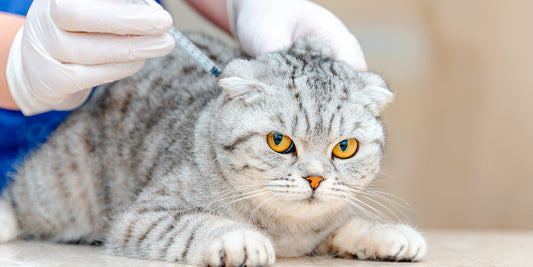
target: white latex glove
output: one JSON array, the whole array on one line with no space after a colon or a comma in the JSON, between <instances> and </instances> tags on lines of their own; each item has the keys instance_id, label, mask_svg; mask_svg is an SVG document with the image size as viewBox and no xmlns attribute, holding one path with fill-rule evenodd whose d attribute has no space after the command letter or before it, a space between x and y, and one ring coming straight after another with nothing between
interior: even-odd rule
<instances>
[{"instance_id":1,"label":"white latex glove","mask_svg":"<svg viewBox=\"0 0 533 267\"><path fill-rule=\"evenodd\" d=\"M51 110L69 110L78 107L86 100L94 86L118 80L131 75L142 68L147 58L158 57L168 54L174 48L174 40L165 32L172 26L172 17L155 2L150 5L129 3L125 0L34 0L28 12L24 26L18 32L11 46L6 69L6 76L10 91L16 103L26 116Z\"/></svg>"},{"instance_id":2,"label":"white latex glove","mask_svg":"<svg viewBox=\"0 0 533 267\"><path fill-rule=\"evenodd\" d=\"M355 69L361 71L366 71L367 67L361 47L355 38L338 18L325 8L305 0L228 0L227 4L230 29L233 35L238 38L244 50L251 55L255 56L289 47L298 39L305 36L316 36L325 40L330 46L333 52L333 59L349 64Z\"/></svg>"}]
</instances>

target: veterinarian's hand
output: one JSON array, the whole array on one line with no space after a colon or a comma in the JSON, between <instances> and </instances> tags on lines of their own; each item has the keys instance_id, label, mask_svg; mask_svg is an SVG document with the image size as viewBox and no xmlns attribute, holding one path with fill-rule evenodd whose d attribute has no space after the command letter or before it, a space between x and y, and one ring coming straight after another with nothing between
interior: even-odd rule
<instances>
[{"instance_id":1,"label":"veterinarian's hand","mask_svg":"<svg viewBox=\"0 0 533 267\"><path fill-rule=\"evenodd\" d=\"M7 79L12 96L23 113L29 115L51 110L67 110L76 108L84 102L89 95L92 87L117 80L129 76L141 69L147 58L158 57L168 54L174 48L174 41L166 32L172 25L172 17L155 2L151 5L129 3L125 0L34 0L28 13L24 26L19 30L11 47L6 72Z\"/></svg>"},{"instance_id":2,"label":"veterinarian's hand","mask_svg":"<svg viewBox=\"0 0 533 267\"><path fill-rule=\"evenodd\" d=\"M228 0L228 18L232 34L238 38L245 51L254 56L282 49L288 47L297 39L306 36L316 36L325 40L331 47L334 59L349 64L356 70L365 71L367 67L362 50L356 39L338 18L326 9L307 0L273 0L265 1L243 0Z\"/></svg>"}]
</instances>

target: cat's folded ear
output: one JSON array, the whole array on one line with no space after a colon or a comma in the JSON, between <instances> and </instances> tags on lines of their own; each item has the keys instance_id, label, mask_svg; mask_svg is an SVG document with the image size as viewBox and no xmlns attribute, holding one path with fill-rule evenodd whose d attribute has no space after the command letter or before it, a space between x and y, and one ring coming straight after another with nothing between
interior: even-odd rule
<instances>
[{"instance_id":1,"label":"cat's folded ear","mask_svg":"<svg viewBox=\"0 0 533 267\"><path fill-rule=\"evenodd\" d=\"M388 87L386 83L383 78L378 75L374 73L368 72L360 72L359 76L364 85L361 90L368 102L366 106L367 106L374 116L379 116L384 109L389 103L393 101L394 95L392 91Z\"/></svg>"},{"instance_id":2,"label":"cat's folded ear","mask_svg":"<svg viewBox=\"0 0 533 267\"><path fill-rule=\"evenodd\" d=\"M242 100L246 102L251 102L265 92L266 85L257 81L249 80L241 77L233 76L234 77L221 78L218 82L219 86L223 88L228 98L232 100Z\"/></svg>"},{"instance_id":3,"label":"cat's folded ear","mask_svg":"<svg viewBox=\"0 0 533 267\"><path fill-rule=\"evenodd\" d=\"M261 95L267 93L266 89L268 86L258 81L254 78L257 71L261 71L264 67L262 64L258 64L248 60L236 59L229 63L225 68L218 82L219 86L223 88L227 97L232 100L242 100L246 102L250 102L256 99Z\"/></svg>"}]
</instances>

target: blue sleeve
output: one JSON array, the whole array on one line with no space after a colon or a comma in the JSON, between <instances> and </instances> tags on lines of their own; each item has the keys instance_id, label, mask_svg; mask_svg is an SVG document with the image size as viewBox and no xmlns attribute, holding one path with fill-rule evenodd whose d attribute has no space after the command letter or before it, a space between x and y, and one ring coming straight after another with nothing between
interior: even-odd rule
<instances>
[{"instance_id":1,"label":"blue sleeve","mask_svg":"<svg viewBox=\"0 0 533 267\"><path fill-rule=\"evenodd\" d=\"M26 117L19 111L0 109L0 190L8 184L9 178L15 171L15 167L21 164L28 154L29 154L47 140L48 136L58 127L60 123L66 119L70 112L65 112L53 111L33 116Z\"/></svg>"},{"instance_id":2,"label":"blue sleeve","mask_svg":"<svg viewBox=\"0 0 533 267\"><path fill-rule=\"evenodd\" d=\"M27 12L32 2L32 0L0 0L0 11L16 14L22 15L26 15Z\"/></svg>"},{"instance_id":3,"label":"blue sleeve","mask_svg":"<svg viewBox=\"0 0 533 267\"><path fill-rule=\"evenodd\" d=\"M0 0L0 11L16 14L22 15L26 15L29 8L32 2L32 0ZM157 0L155 0L159 3L161 2Z\"/></svg>"}]
</instances>

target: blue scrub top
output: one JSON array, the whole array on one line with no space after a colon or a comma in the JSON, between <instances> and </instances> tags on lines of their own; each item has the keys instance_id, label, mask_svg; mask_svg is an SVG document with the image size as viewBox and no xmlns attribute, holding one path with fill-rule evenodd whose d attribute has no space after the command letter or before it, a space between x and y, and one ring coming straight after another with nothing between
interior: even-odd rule
<instances>
[{"instance_id":1,"label":"blue scrub top","mask_svg":"<svg viewBox=\"0 0 533 267\"><path fill-rule=\"evenodd\" d=\"M19 166L28 155L46 141L52 132L67 118L70 113L69 111L53 111L31 116L24 116L22 112L3 109L0 108L0 193L13 177L16 167ZM26 14L33 0L0 0L0 11L5 12L22 15Z\"/></svg>"}]
</instances>

